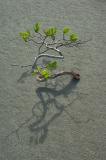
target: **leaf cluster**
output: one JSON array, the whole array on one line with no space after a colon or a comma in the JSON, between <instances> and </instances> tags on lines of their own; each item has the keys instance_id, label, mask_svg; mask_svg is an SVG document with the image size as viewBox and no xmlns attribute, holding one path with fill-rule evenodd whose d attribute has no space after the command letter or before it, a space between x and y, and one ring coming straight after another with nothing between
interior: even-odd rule
<instances>
[{"instance_id":1,"label":"leaf cluster","mask_svg":"<svg viewBox=\"0 0 106 160\"><path fill-rule=\"evenodd\" d=\"M44 28L44 32L47 37L49 36L50 37L54 40L55 39L55 35L57 32L57 28L55 27L49 27L45 29ZM30 37L30 31L25 31L27 32L19 32L19 34L26 43L28 40L29 35ZM33 30L34 28L35 33L40 33L40 25L38 22L33 25ZM69 40L72 41L76 41L78 38L76 33L71 33L69 36ZM66 26L65 26L62 31L63 33L63 38L64 36L64 35L68 34L70 32L70 28Z\"/></svg>"},{"instance_id":2,"label":"leaf cluster","mask_svg":"<svg viewBox=\"0 0 106 160\"><path fill-rule=\"evenodd\" d=\"M70 28L66 27L64 27L63 30L63 34L65 34L69 32L70 30Z\"/></svg>"},{"instance_id":3,"label":"leaf cluster","mask_svg":"<svg viewBox=\"0 0 106 160\"><path fill-rule=\"evenodd\" d=\"M27 32L19 32L19 34L24 41L27 42L28 38L30 35L30 31L25 31Z\"/></svg>"},{"instance_id":4,"label":"leaf cluster","mask_svg":"<svg viewBox=\"0 0 106 160\"><path fill-rule=\"evenodd\" d=\"M54 36L55 35L57 31L56 27L48 27L50 28L46 28L44 31L45 35L48 36Z\"/></svg>"},{"instance_id":5,"label":"leaf cluster","mask_svg":"<svg viewBox=\"0 0 106 160\"><path fill-rule=\"evenodd\" d=\"M76 41L78 38L76 33L71 33L69 36L69 40L72 41ZM63 35L67 34L68 32L69 34L70 28L68 27L64 27L63 30Z\"/></svg>"},{"instance_id":6,"label":"leaf cluster","mask_svg":"<svg viewBox=\"0 0 106 160\"><path fill-rule=\"evenodd\" d=\"M46 63L46 68L50 69L54 69L57 68L57 62L56 61L53 61L49 62L47 65Z\"/></svg>"},{"instance_id":7,"label":"leaf cluster","mask_svg":"<svg viewBox=\"0 0 106 160\"><path fill-rule=\"evenodd\" d=\"M40 25L37 21L37 23L35 23L33 27L35 32L38 33L40 30Z\"/></svg>"},{"instance_id":8,"label":"leaf cluster","mask_svg":"<svg viewBox=\"0 0 106 160\"><path fill-rule=\"evenodd\" d=\"M72 41L76 41L78 39L76 34L74 33L70 35L70 40Z\"/></svg>"},{"instance_id":9,"label":"leaf cluster","mask_svg":"<svg viewBox=\"0 0 106 160\"><path fill-rule=\"evenodd\" d=\"M32 76L36 75L38 73L43 77L46 79L50 77L49 76L53 73L50 72L50 69L56 69L57 67L57 62L56 61L52 61L50 62L43 67L43 68L39 66L36 67L32 73Z\"/></svg>"}]
</instances>

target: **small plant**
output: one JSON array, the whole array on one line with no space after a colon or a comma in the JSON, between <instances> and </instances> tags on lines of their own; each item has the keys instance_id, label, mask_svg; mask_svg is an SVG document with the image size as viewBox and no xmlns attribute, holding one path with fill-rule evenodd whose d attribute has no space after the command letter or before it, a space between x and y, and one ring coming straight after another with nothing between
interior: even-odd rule
<instances>
[{"instance_id":1,"label":"small plant","mask_svg":"<svg viewBox=\"0 0 106 160\"><path fill-rule=\"evenodd\" d=\"M69 72L65 71L61 71L57 73L54 73L53 70L57 70L56 69L58 65L57 60L53 61L54 60L50 61L44 65L37 65L38 60L42 57L45 57L53 59L64 59L64 57L62 53L59 48L64 47L76 47L85 42L81 42L78 38L77 34L72 32L71 31L69 27L64 27L61 31L63 38L61 39L57 39L56 34L58 31L56 27L48 27L43 30L40 25L39 23L35 23L33 26L34 31L34 35L31 34L30 31L23 32L19 32L19 34L23 40L27 43L31 41L32 42L36 45L38 45L38 54L35 58L35 61L33 65L31 65L32 67L32 76L38 75L37 76L37 80L40 81L44 81L51 78L52 79L62 75L68 74L73 76L73 78L78 80L80 79L80 75L79 74L72 71ZM52 55L51 53L47 54L46 52L52 50L58 53L58 55ZM46 49L44 50L41 49L45 46Z\"/></svg>"}]
</instances>

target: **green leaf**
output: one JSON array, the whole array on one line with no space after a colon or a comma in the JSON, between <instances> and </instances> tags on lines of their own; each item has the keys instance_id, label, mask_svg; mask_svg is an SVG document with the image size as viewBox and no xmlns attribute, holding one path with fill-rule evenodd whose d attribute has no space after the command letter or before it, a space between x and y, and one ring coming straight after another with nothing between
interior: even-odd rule
<instances>
[{"instance_id":1,"label":"green leaf","mask_svg":"<svg viewBox=\"0 0 106 160\"><path fill-rule=\"evenodd\" d=\"M40 73L43 77L47 79L49 77L49 73L48 70L45 69L40 72Z\"/></svg>"},{"instance_id":2,"label":"green leaf","mask_svg":"<svg viewBox=\"0 0 106 160\"><path fill-rule=\"evenodd\" d=\"M34 69L32 73L32 76L34 76L39 72L41 71L41 67L40 66L36 66L38 67Z\"/></svg>"},{"instance_id":3,"label":"green leaf","mask_svg":"<svg viewBox=\"0 0 106 160\"><path fill-rule=\"evenodd\" d=\"M37 68L36 70L35 68L32 73L32 76L35 76L38 72Z\"/></svg>"},{"instance_id":4,"label":"green leaf","mask_svg":"<svg viewBox=\"0 0 106 160\"><path fill-rule=\"evenodd\" d=\"M76 41L78 38L76 34L74 33L70 35L70 40L72 41Z\"/></svg>"},{"instance_id":5,"label":"green leaf","mask_svg":"<svg viewBox=\"0 0 106 160\"><path fill-rule=\"evenodd\" d=\"M46 68L51 69L53 69L57 67L57 62L55 61L51 61L53 62L49 62L46 66Z\"/></svg>"},{"instance_id":6,"label":"green leaf","mask_svg":"<svg viewBox=\"0 0 106 160\"><path fill-rule=\"evenodd\" d=\"M55 34L57 31L56 27L52 27L51 29L53 34Z\"/></svg>"},{"instance_id":7,"label":"green leaf","mask_svg":"<svg viewBox=\"0 0 106 160\"><path fill-rule=\"evenodd\" d=\"M46 78L49 78L49 74L45 74L44 77L44 78L48 79Z\"/></svg>"},{"instance_id":8,"label":"green leaf","mask_svg":"<svg viewBox=\"0 0 106 160\"><path fill-rule=\"evenodd\" d=\"M41 71L41 67L39 66L37 66L38 73L39 72Z\"/></svg>"},{"instance_id":9,"label":"green leaf","mask_svg":"<svg viewBox=\"0 0 106 160\"><path fill-rule=\"evenodd\" d=\"M19 34L24 41L27 42L27 40L30 35L30 31L25 31L27 32L19 32Z\"/></svg>"},{"instance_id":10,"label":"green leaf","mask_svg":"<svg viewBox=\"0 0 106 160\"><path fill-rule=\"evenodd\" d=\"M46 35L47 37L49 33L49 29L47 27L44 31L44 32Z\"/></svg>"},{"instance_id":11,"label":"green leaf","mask_svg":"<svg viewBox=\"0 0 106 160\"><path fill-rule=\"evenodd\" d=\"M33 27L35 32L38 33L40 29L40 25L37 21L36 25L35 23Z\"/></svg>"},{"instance_id":12,"label":"green leaf","mask_svg":"<svg viewBox=\"0 0 106 160\"><path fill-rule=\"evenodd\" d=\"M54 36L55 35L57 30L56 27L49 27L51 28L46 28L44 31L44 32L46 35L47 36Z\"/></svg>"},{"instance_id":13,"label":"green leaf","mask_svg":"<svg viewBox=\"0 0 106 160\"><path fill-rule=\"evenodd\" d=\"M64 35L65 34L69 32L71 30L67 27L64 27L63 30Z\"/></svg>"}]
</instances>

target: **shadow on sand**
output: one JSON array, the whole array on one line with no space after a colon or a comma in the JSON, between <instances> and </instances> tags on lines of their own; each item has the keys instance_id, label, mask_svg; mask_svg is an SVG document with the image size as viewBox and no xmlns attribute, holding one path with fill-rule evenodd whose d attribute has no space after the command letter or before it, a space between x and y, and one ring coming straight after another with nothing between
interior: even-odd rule
<instances>
[{"instance_id":1,"label":"shadow on sand","mask_svg":"<svg viewBox=\"0 0 106 160\"><path fill-rule=\"evenodd\" d=\"M20 128L21 129L27 126L28 130L29 128L30 134L29 143L32 144L32 143L36 144L40 144L44 143L48 133L48 128L51 123L60 116L63 112L67 113L70 118L74 120L74 118L68 113L66 109L67 107L72 105L75 101L75 100L79 98L79 96L76 96L76 98L70 102L70 99L68 105L66 105L62 104L62 102L58 100L58 96L63 96L67 97L70 93L72 93L79 81L71 79L65 86L63 84L62 87L59 83L57 84L61 86L61 89L56 90L56 86L51 88L48 88L47 85L44 87L39 87L36 89L36 93L40 100L40 101L35 104L32 108L32 115L21 124L20 125L17 129L12 131L8 136L7 134L7 138L13 134L16 134L18 140L21 135L19 135ZM18 80L17 82L20 83L24 83L24 80L29 76L29 72L27 71L28 72L24 72Z\"/></svg>"},{"instance_id":2,"label":"shadow on sand","mask_svg":"<svg viewBox=\"0 0 106 160\"><path fill-rule=\"evenodd\" d=\"M30 131L36 135L36 138L33 136L30 137L30 143L35 142L35 144L43 143L45 140L47 136L48 132L48 126L57 118L64 112L62 111L67 111L64 109L68 106L65 106L56 100L56 97L60 96L64 94L66 96L72 92L76 86L78 82L79 81L75 80L72 79L66 86L59 90L49 88L45 87L40 87L36 89L37 96L39 97L40 101L33 106L32 111L33 117L36 117L36 121L32 122L29 126ZM73 100L73 101L69 103L70 107L72 104L76 99ZM45 100L45 94L49 96L48 97L47 100ZM39 112L36 111L40 110L39 111Z\"/></svg>"}]
</instances>

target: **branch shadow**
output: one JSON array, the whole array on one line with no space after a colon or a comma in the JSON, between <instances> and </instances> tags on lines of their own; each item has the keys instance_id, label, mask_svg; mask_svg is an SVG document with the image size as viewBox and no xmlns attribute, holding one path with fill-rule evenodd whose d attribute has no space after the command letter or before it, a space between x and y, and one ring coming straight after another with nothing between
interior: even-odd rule
<instances>
[{"instance_id":1,"label":"branch shadow","mask_svg":"<svg viewBox=\"0 0 106 160\"><path fill-rule=\"evenodd\" d=\"M19 79L16 81L19 83L24 83L26 78L30 76L31 76L31 72L28 71L30 70L23 72Z\"/></svg>"},{"instance_id":2,"label":"branch shadow","mask_svg":"<svg viewBox=\"0 0 106 160\"><path fill-rule=\"evenodd\" d=\"M61 86L60 84L60 87L62 88L58 89L54 86L53 87L55 88L48 87L46 83L45 86L46 87L38 87L35 92L40 100L32 107L32 112L31 116L18 126L18 128L14 130L6 136L6 140L11 136L14 134L15 134L18 140L22 143L22 138L25 142L24 138L27 136L29 137L27 137L29 144L30 145L35 144L33 145L43 144L45 141L47 137L49 129L48 129L52 122L56 120L57 118L61 116L64 111L76 124L75 120L76 119L69 114L66 109L67 107L72 105L79 97L79 95L73 100L69 101L68 105L65 104L65 105L60 101L58 100L58 96L62 96L66 97L68 95L73 92L73 91L76 87L79 81L77 80L71 79L73 80L69 80L68 84ZM27 130L26 134L23 135L23 133L21 136L23 137L20 137L19 131L21 130L21 134L23 132L22 128L24 129L24 133L25 133L26 128ZM23 77L27 75L27 73L26 71L24 76L23 74ZM45 97L46 94L46 99ZM20 78L21 80L21 77Z\"/></svg>"},{"instance_id":3,"label":"branch shadow","mask_svg":"<svg viewBox=\"0 0 106 160\"><path fill-rule=\"evenodd\" d=\"M36 121L34 121L31 123L30 123L28 127L31 133L33 133L34 136L31 136L29 142L30 140L30 143L38 144L42 144L46 140L48 133L48 128L50 124L62 114L65 109L66 106L57 101L56 98L57 97L61 95L65 95L65 96L71 93L75 88L79 81L75 80L72 79L66 86L59 90L54 89L52 88L44 87L40 87L36 89L36 93L40 100L41 101L37 103L33 106L32 110L32 114L35 118L36 116ZM42 95L44 94L48 95L48 97L46 101L45 99L45 95ZM37 114L38 107L39 109L39 115L35 115ZM74 101L70 103L71 106ZM52 99L51 97L52 94Z\"/></svg>"}]
</instances>

